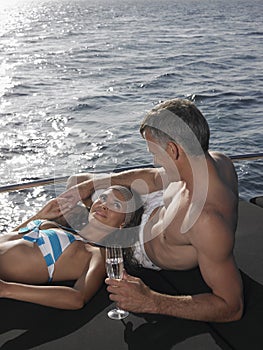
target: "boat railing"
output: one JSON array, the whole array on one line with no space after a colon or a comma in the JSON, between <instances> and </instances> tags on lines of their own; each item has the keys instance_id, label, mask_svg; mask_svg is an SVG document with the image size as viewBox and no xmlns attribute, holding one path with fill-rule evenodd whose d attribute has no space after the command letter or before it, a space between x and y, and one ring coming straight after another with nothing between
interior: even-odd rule
<instances>
[{"instance_id":1,"label":"boat railing","mask_svg":"<svg viewBox=\"0 0 263 350\"><path fill-rule=\"evenodd\" d=\"M61 177L46 178L21 182L21 183L10 184L2 186L0 186L0 193L9 192L20 190L22 190L30 188L56 184L65 182L68 180L69 176L59 176ZM233 155L228 157L232 160L232 162L247 161L252 160L263 159L263 153L249 153L251 154L247 154ZM147 165L133 166L135 167L119 168L115 169L114 172L118 172L124 170L129 170L144 167L153 167L153 165L151 164L145 164Z\"/></svg>"}]
</instances>

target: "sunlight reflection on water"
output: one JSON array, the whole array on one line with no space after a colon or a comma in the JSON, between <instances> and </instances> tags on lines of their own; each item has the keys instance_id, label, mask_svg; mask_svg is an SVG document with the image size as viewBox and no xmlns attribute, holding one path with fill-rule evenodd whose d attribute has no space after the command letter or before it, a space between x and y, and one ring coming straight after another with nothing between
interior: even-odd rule
<instances>
[{"instance_id":1,"label":"sunlight reflection on water","mask_svg":"<svg viewBox=\"0 0 263 350\"><path fill-rule=\"evenodd\" d=\"M240 0L238 9L233 1L227 1L224 7L218 2L183 0L150 1L84 0L10 0L0 2L0 169L0 181L2 185L31 179L58 176L87 171L150 163L151 159L138 130L143 114L161 100L174 97L187 97L195 102L207 118L211 128L211 149L222 151L229 155L262 151L262 82L260 71L262 64L262 48L260 44L262 21L258 14L262 7L262 1L255 0L252 5L248 2ZM51 187L44 187L37 192L33 190L0 195L2 201L0 207L0 224L18 220L55 193ZM262 161L237 163L236 168L239 176L241 196L249 198L262 192Z\"/></svg>"}]
</instances>

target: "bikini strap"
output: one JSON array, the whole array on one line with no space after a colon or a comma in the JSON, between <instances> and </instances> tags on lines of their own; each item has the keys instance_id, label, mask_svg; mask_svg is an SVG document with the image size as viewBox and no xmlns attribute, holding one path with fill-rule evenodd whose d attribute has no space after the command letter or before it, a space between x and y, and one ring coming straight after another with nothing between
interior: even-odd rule
<instances>
[{"instance_id":1,"label":"bikini strap","mask_svg":"<svg viewBox=\"0 0 263 350\"><path fill-rule=\"evenodd\" d=\"M20 234L24 234L36 229L39 229L40 225L42 224L43 220L34 220L30 222L29 222L27 226L24 227L19 229L18 232Z\"/></svg>"}]
</instances>

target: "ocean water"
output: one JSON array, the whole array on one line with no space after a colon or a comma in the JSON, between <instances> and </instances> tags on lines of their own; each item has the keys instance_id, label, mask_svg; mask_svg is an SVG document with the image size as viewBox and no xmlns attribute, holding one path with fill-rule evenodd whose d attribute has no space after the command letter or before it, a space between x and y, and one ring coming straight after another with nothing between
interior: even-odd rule
<instances>
[{"instance_id":1,"label":"ocean water","mask_svg":"<svg viewBox=\"0 0 263 350\"><path fill-rule=\"evenodd\" d=\"M263 4L261 0L154 0L7 0L0 3L0 185L94 170L112 170L117 167L138 165L153 162L139 133L139 125L145 112L162 100L175 97L186 97L194 101L206 117L211 129L210 148L231 155L263 152L262 132L263 76L262 50ZM32 213L49 198L63 190L64 185L34 188L24 191L0 194L0 229L9 228ZM239 179L240 197L247 199L262 194L262 160L235 162Z\"/></svg>"}]
</instances>

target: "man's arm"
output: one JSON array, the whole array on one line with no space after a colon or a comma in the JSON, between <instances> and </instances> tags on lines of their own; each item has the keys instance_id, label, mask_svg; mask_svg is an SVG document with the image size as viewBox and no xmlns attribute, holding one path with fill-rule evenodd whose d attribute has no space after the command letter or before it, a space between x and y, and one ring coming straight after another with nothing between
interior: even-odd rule
<instances>
[{"instance_id":1,"label":"man's arm","mask_svg":"<svg viewBox=\"0 0 263 350\"><path fill-rule=\"evenodd\" d=\"M233 321L239 319L243 313L243 287L241 277L233 256L234 238L234 233L224 218L220 213L213 211L205 212L201 217L196 230L192 244L196 248L199 267L203 278L206 283L212 290L211 305L207 304L207 311L216 318L211 321L222 322Z\"/></svg>"}]
</instances>

